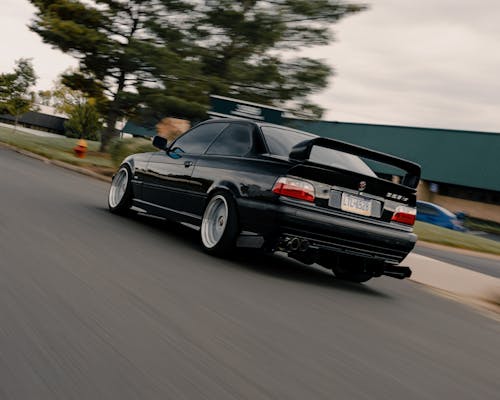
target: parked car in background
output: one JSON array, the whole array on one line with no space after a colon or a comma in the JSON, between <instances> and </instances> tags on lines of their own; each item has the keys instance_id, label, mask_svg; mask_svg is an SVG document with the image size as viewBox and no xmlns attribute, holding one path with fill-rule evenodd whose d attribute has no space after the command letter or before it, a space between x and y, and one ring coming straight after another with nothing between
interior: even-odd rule
<instances>
[{"instance_id":1,"label":"parked car in background","mask_svg":"<svg viewBox=\"0 0 500 400\"><path fill-rule=\"evenodd\" d=\"M417 201L416 205L417 209L417 214L416 218L417 220L450 229L463 232L467 230L463 225L463 220L459 219L455 214L445 208L433 203L422 201Z\"/></svg>"}]
</instances>

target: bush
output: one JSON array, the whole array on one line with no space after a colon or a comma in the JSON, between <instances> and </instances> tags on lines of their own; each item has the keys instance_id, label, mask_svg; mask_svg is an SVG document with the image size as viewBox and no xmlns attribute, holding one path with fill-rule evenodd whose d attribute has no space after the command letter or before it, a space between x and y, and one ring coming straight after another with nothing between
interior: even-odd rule
<instances>
[{"instance_id":1,"label":"bush","mask_svg":"<svg viewBox=\"0 0 500 400\"><path fill-rule=\"evenodd\" d=\"M99 115L95 106L89 103L75 105L69 115L69 119L65 123L65 133L67 137L74 138L82 138L90 140L99 140L100 138L99 132L102 127Z\"/></svg>"},{"instance_id":2,"label":"bush","mask_svg":"<svg viewBox=\"0 0 500 400\"><path fill-rule=\"evenodd\" d=\"M140 138L126 139L121 139L117 138L112 141L110 145L109 150L113 164L116 168L122 163L123 159L132 154L155 151L157 150L152 144L149 139Z\"/></svg>"}]
</instances>

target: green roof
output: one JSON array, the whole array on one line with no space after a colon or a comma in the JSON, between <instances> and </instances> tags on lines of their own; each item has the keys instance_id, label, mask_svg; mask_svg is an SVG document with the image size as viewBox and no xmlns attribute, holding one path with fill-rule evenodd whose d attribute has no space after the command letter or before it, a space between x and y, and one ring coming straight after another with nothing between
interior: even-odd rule
<instances>
[{"instance_id":1,"label":"green roof","mask_svg":"<svg viewBox=\"0 0 500 400\"><path fill-rule=\"evenodd\" d=\"M289 119L285 125L321 136L333 138L392 154L419 163L422 167L422 179L429 181L459 185L469 187L500 191L500 133L438 129L353 123L301 120L295 120Z\"/></svg>"}]
</instances>

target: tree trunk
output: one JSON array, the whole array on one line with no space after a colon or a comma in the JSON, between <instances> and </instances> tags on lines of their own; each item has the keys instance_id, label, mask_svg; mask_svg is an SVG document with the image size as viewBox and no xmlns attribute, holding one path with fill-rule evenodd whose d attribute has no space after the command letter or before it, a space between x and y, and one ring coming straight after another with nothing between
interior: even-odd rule
<instances>
[{"instance_id":1,"label":"tree trunk","mask_svg":"<svg viewBox=\"0 0 500 400\"><path fill-rule=\"evenodd\" d=\"M115 137L117 133L115 127L117 121L119 117L120 101L120 97L125 87L125 83L126 73L122 71L118 80L118 87L113 100L110 105L106 120L106 128L102 135L101 139L101 143L100 152L107 152L108 150L109 142Z\"/></svg>"},{"instance_id":2,"label":"tree trunk","mask_svg":"<svg viewBox=\"0 0 500 400\"><path fill-rule=\"evenodd\" d=\"M107 152L109 145L110 141L116 136L116 130L115 128L118 117L117 113L111 108L107 115L106 122L106 129L102 133L101 137L101 141L100 152Z\"/></svg>"}]
</instances>

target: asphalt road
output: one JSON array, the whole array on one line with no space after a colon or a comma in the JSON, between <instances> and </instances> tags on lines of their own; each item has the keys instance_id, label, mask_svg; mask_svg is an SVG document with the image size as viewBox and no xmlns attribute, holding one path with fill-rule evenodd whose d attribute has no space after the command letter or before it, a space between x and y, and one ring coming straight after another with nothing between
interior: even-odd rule
<instances>
[{"instance_id":1,"label":"asphalt road","mask_svg":"<svg viewBox=\"0 0 500 400\"><path fill-rule=\"evenodd\" d=\"M107 184L8 151L0 148L0 399L9 399L439 399L498 399L500 388L500 323L463 305L435 295L415 283L382 278L360 285L337 283L328 273L278 257L259 257L246 254L235 260L222 260L205 255L196 244L196 233L146 217L124 218L112 215L105 210Z\"/></svg>"},{"instance_id":2,"label":"asphalt road","mask_svg":"<svg viewBox=\"0 0 500 400\"><path fill-rule=\"evenodd\" d=\"M498 278L500 278L500 263L497 258L482 257L466 254L452 250L446 250L439 248L440 249L419 245L418 242L415 249L415 253L442 261L448 263L469 269Z\"/></svg>"}]
</instances>

